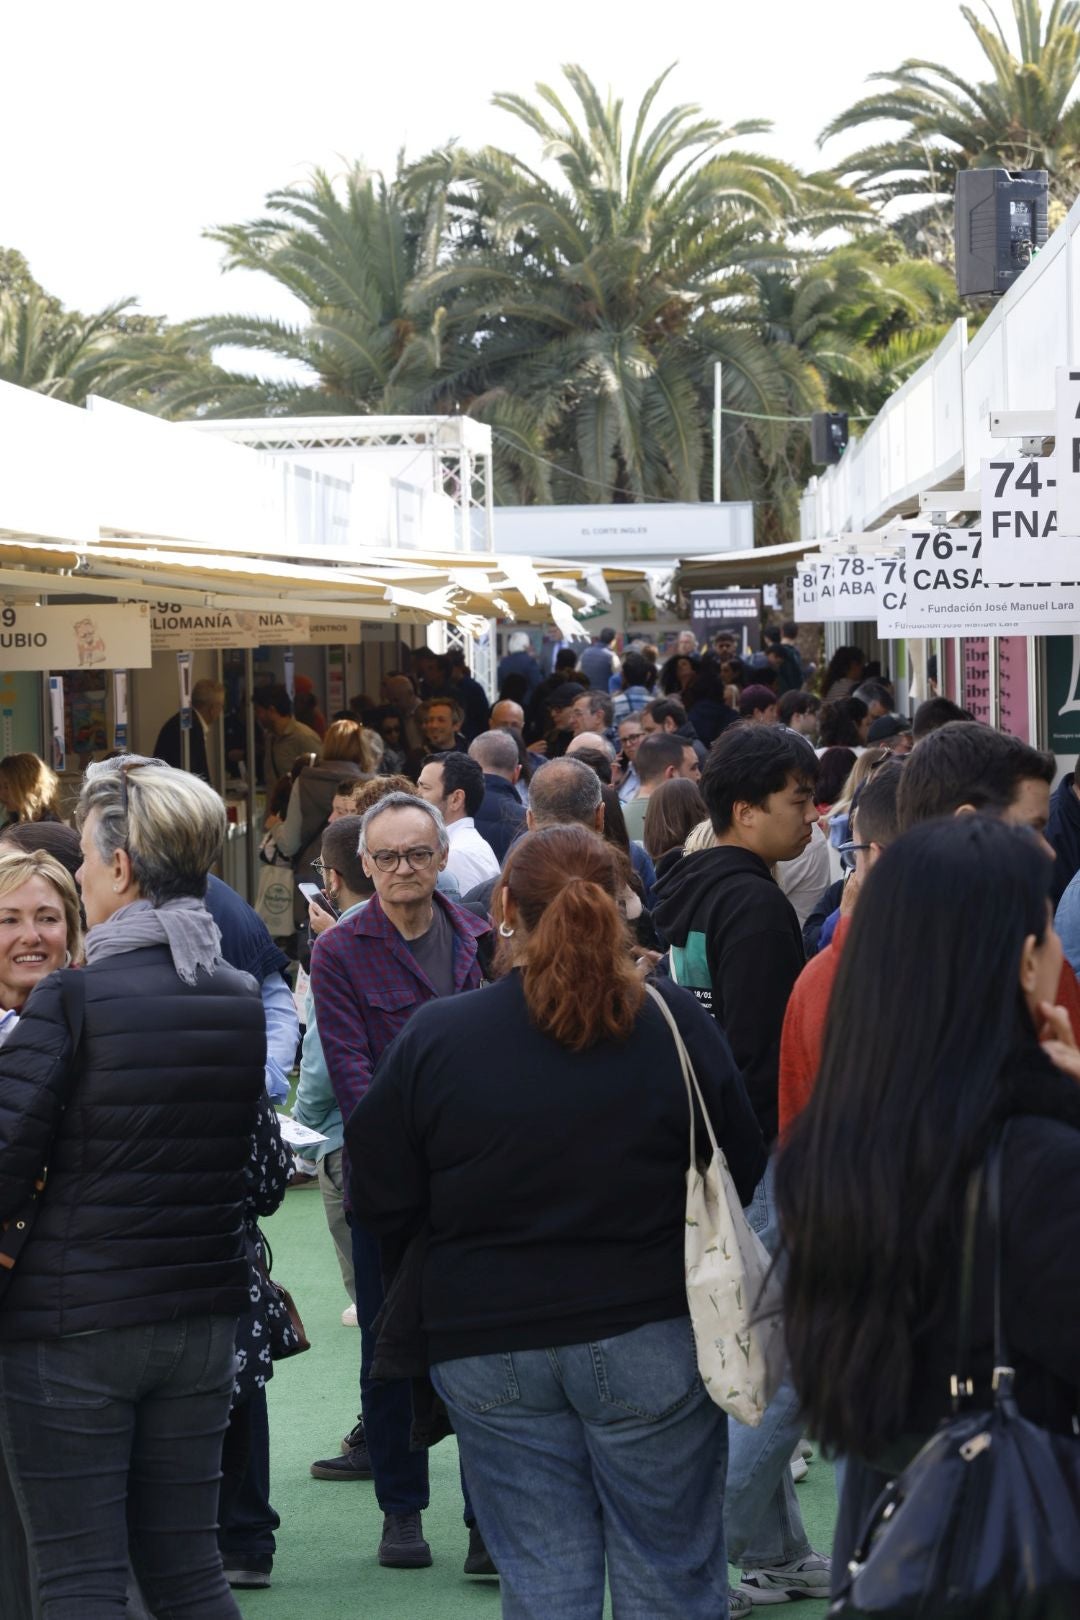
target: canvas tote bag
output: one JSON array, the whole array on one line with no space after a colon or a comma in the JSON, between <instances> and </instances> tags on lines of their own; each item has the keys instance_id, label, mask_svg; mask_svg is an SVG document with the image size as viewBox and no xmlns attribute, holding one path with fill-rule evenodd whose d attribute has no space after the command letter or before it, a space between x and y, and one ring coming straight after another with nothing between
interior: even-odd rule
<instances>
[{"instance_id":1,"label":"canvas tote bag","mask_svg":"<svg viewBox=\"0 0 1080 1620\"><path fill-rule=\"evenodd\" d=\"M724 1156L718 1144L686 1046L666 1002L652 986L645 986L672 1031L686 1087L690 1114L690 1160L687 1175L685 1261L688 1308L695 1337L699 1370L709 1395L730 1417L756 1428L783 1375L785 1356L779 1282L763 1243L748 1224ZM705 1169L699 1167L696 1142L695 1097L702 1114L712 1151Z\"/></svg>"}]
</instances>

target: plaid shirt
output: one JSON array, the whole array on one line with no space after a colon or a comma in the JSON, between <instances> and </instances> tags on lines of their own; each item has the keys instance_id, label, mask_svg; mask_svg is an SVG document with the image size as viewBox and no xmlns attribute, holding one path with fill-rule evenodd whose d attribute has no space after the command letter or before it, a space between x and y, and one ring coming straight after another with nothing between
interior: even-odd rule
<instances>
[{"instance_id":1,"label":"plaid shirt","mask_svg":"<svg viewBox=\"0 0 1080 1620\"><path fill-rule=\"evenodd\" d=\"M343 919L317 939L312 953L310 978L318 1029L331 1085L345 1123L368 1088L379 1059L418 1006L438 996L406 942L387 917L376 894L358 914ZM490 931L490 924L435 893L432 904L443 908L454 932L454 993L477 988L481 982L476 939Z\"/></svg>"}]
</instances>

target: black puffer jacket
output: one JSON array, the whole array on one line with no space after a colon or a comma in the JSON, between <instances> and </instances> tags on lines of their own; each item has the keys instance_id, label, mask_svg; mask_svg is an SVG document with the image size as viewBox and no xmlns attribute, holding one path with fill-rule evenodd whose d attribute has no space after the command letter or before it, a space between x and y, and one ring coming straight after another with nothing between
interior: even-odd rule
<instances>
[{"instance_id":1,"label":"black puffer jacket","mask_svg":"<svg viewBox=\"0 0 1080 1620\"><path fill-rule=\"evenodd\" d=\"M80 971L85 997L83 1036L73 1071L70 1062L72 1040L62 1001L62 973L53 974L35 989L11 1038L0 1051L0 1221L21 1208L43 1163L48 1163L48 1180L34 1226L0 1303L0 1339L45 1338L211 1313L239 1314L249 1305L244 1240L245 1173L264 1075L266 1044L264 1011L255 980L223 965L191 987L180 982L164 944L113 956Z\"/></svg>"}]
</instances>

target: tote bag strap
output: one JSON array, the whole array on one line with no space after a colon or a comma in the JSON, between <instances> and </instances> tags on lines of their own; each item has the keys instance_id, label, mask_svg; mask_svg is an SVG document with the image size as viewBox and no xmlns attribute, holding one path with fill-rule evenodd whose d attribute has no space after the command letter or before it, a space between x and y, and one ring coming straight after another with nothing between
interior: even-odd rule
<instances>
[{"instance_id":1,"label":"tote bag strap","mask_svg":"<svg viewBox=\"0 0 1080 1620\"><path fill-rule=\"evenodd\" d=\"M687 1092L690 1115L690 1167L697 1166L696 1138L695 1097L699 1106L714 1156L720 1159L720 1150L709 1113L706 1107L690 1056L676 1021L665 1000L653 986L646 984L644 988L658 1008L669 1027L674 1040Z\"/></svg>"}]
</instances>

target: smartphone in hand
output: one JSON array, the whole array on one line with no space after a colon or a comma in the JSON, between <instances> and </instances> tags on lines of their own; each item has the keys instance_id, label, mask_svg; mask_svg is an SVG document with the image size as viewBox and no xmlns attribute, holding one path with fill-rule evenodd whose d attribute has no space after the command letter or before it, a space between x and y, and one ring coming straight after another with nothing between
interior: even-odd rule
<instances>
[{"instance_id":1,"label":"smartphone in hand","mask_svg":"<svg viewBox=\"0 0 1080 1620\"><path fill-rule=\"evenodd\" d=\"M315 883L309 881L299 882L298 888L300 892L308 902L329 913L336 920L340 915L339 909L333 905L327 896Z\"/></svg>"}]
</instances>

